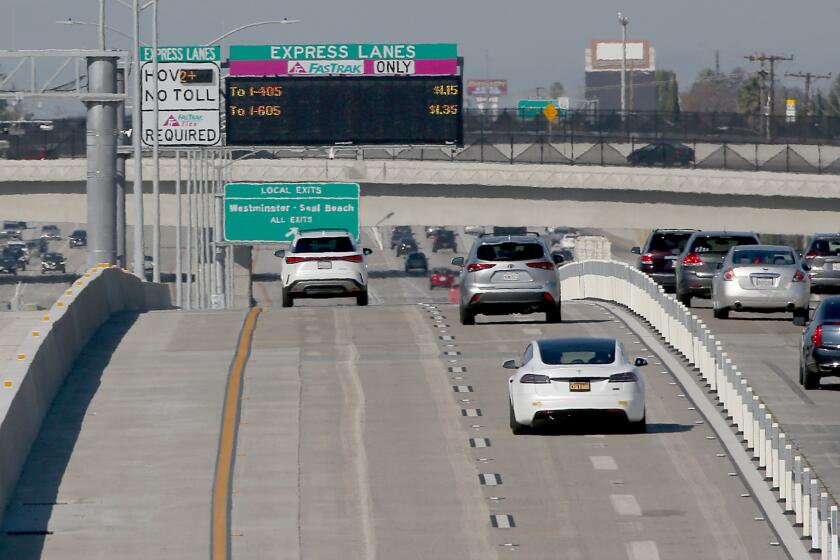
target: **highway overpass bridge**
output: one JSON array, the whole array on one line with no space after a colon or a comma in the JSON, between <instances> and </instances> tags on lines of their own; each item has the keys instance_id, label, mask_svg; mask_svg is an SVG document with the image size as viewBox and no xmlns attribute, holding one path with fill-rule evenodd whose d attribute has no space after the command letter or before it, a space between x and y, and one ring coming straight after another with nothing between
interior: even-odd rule
<instances>
[{"instance_id":1,"label":"highway overpass bridge","mask_svg":"<svg viewBox=\"0 0 840 560\"><path fill-rule=\"evenodd\" d=\"M349 181L361 183L364 200L360 211L363 224L426 224L433 215L436 222L453 224L542 225L630 228L685 227L755 230L770 233L804 234L837 230L837 212L840 208L840 176L775 172L490 163L334 159L253 159L232 164L232 177L237 181ZM73 222L84 221L86 160L0 161L0 205L9 218L46 221ZM162 224L175 224L173 193L176 174L175 159L164 158L161 165ZM149 181L145 186L147 208L151 208ZM127 216L130 224L133 214L129 195ZM144 177L150 178L153 172L148 164Z\"/></svg>"}]
</instances>

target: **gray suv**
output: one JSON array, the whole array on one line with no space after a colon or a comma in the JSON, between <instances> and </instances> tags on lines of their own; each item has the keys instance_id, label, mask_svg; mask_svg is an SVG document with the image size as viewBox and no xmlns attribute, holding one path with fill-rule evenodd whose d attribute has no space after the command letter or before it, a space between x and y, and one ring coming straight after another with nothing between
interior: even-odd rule
<instances>
[{"instance_id":1,"label":"gray suv","mask_svg":"<svg viewBox=\"0 0 840 560\"><path fill-rule=\"evenodd\" d=\"M711 298L712 279L721 267L724 259L731 248L736 246L753 245L761 244L758 235L751 232L699 231L692 234L685 244L681 254L675 260L676 292L677 299L687 307L690 307L692 297Z\"/></svg>"},{"instance_id":2,"label":"gray suv","mask_svg":"<svg viewBox=\"0 0 840 560\"><path fill-rule=\"evenodd\" d=\"M556 268L563 260L561 256L552 257L548 248L538 234L503 236L484 235L475 241L467 257L455 257L451 264L462 267L460 275L460 320L463 325L473 325L477 314L496 315L519 313L545 312L548 323L557 323L561 320L560 297Z\"/></svg>"}]
</instances>

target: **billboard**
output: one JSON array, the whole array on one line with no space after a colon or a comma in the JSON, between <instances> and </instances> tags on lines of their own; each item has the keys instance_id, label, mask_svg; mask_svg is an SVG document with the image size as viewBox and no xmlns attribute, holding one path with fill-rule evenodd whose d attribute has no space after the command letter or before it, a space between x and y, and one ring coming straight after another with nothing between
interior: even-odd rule
<instances>
[{"instance_id":1,"label":"billboard","mask_svg":"<svg viewBox=\"0 0 840 560\"><path fill-rule=\"evenodd\" d=\"M622 40L592 40L589 48L585 50L586 72L609 71L620 70L622 57ZM644 71L655 71L655 51L648 40L633 40L626 42L626 57L628 69Z\"/></svg>"},{"instance_id":2,"label":"billboard","mask_svg":"<svg viewBox=\"0 0 840 560\"><path fill-rule=\"evenodd\" d=\"M467 80L467 94L471 96L492 97L498 97L507 95L508 89L508 85L507 80Z\"/></svg>"}]
</instances>

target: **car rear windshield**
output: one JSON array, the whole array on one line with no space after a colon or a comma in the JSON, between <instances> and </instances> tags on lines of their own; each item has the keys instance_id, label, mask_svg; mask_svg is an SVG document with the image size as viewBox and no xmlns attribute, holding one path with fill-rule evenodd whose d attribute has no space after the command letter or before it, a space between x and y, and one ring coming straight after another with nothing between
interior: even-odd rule
<instances>
[{"instance_id":1,"label":"car rear windshield","mask_svg":"<svg viewBox=\"0 0 840 560\"><path fill-rule=\"evenodd\" d=\"M691 235L690 231L683 233L656 233L652 235L647 251L667 252L675 255L681 253Z\"/></svg>"},{"instance_id":2,"label":"car rear windshield","mask_svg":"<svg viewBox=\"0 0 840 560\"><path fill-rule=\"evenodd\" d=\"M297 241L293 253L314 253L337 252L354 252L353 242L347 237L342 236L340 237L302 238Z\"/></svg>"},{"instance_id":3,"label":"car rear windshield","mask_svg":"<svg viewBox=\"0 0 840 560\"><path fill-rule=\"evenodd\" d=\"M478 259L488 261L516 261L533 260L543 258L544 254L543 247L537 243L528 243L504 242L496 244L485 244L479 247L476 255Z\"/></svg>"},{"instance_id":4,"label":"car rear windshield","mask_svg":"<svg viewBox=\"0 0 840 560\"><path fill-rule=\"evenodd\" d=\"M441 240L449 240L454 239L454 232L447 230L442 230L437 232L437 238Z\"/></svg>"},{"instance_id":5,"label":"car rear windshield","mask_svg":"<svg viewBox=\"0 0 840 560\"><path fill-rule=\"evenodd\" d=\"M691 247L691 251L697 253L706 253L725 254L733 247L741 245L754 245L758 244L757 240L751 236L699 236L694 239Z\"/></svg>"},{"instance_id":6,"label":"car rear windshield","mask_svg":"<svg viewBox=\"0 0 840 560\"><path fill-rule=\"evenodd\" d=\"M788 250L758 250L749 249L745 250L737 250L733 252L732 260L734 265L792 265L796 262L792 251Z\"/></svg>"},{"instance_id":7,"label":"car rear windshield","mask_svg":"<svg viewBox=\"0 0 840 560\"><path fill-rule=\"evenodd\" d=\"M835 321L840 320L840 296L823 301L819 308L819 314L823 320Z\"/></svg>"},{"instance_id":8,"label":"car rear windshield","mask_svg":"<svg viewBox=\"0 0 840 560\"><path fill-rule=\"evenodd\" d=\"M610 364L615 362L615 341L611 339L560 339L539 341L538 344L543 363L550 365L563 365L586 364L592 365L603 364Z\"/></svg>"},{"instance_id":9,"label":"car rear windshield","mask_svg":"<svg viewBox=\"0 0 840 560\"><path fill-rule=\"evenodd\" d=\"M840 255L840 237L836 237L834 238L821 238L813 240L809 249L808 252L815 252L825 256L831 255L833 256Z\"/></svg>"}]
</instances>

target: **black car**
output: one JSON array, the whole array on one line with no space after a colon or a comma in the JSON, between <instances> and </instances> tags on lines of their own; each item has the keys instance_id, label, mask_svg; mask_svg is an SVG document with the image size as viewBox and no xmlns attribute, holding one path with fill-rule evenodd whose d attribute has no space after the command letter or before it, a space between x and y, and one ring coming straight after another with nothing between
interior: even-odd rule
<instances>
[{"instance_id":1,"label":"black car","mask_svg":"<svg viewBox=\"0 0 840 560\"><path fill-rule=\"evenodd\" d=\"M396 248L396 256L402 256L410 254L418 251L418 247L416 241L412 238L404 238Z\"/></svg>"},{"instance_id":2,"label":"black car","mask_svg":"<svg viewBox=\"0 0 840 560\"><path fill-rule=\"evenodd\" d=\"M407 255L405 262L405 273L416 273L424 275L428 273L428 261L426 255L421 252L415 252Z\"/></svg>"},{"instance_id":3,"label":"black car","mask_svg":"<svg viewBox=\"0 0 840 560\"><path fill-rule=\"evenodd\" d=\"M87 245L87 234L86 230L74 230L69 237L69 246L72 248L78 247L82 247Z\"/></svg>"},{"instance_id":4,"label":"black car","mask_svg":"<svg viewBox=\"0 0 840 560\"><path fill-rule=\"evenodd\" d=\"M648 166L689 166L695 159L695 153L693 149L681 143L676 142L661 141L644 146L633 151L627 156L627 160L631 165Z\"/></svg>"},{"instance_id":5,"label":"black car","mask_svg":"<svg viewBox=\"0 0 840 560\"><path fill-rule=\"evenodd\" d=\"M23 221L14 221L8 220L3 222L2 229L8 232L16 232L20 236L27 227L27 223Z\"/></svg>"},{"instance_id":6,"label":"black car","mask_svg":"<svg viewBox=\"0 0 840 560\"><path fill-rule=\"evenodd\" d=\"M493 226L493 236L520 236L528 234L527 227L521 226L510 227L500 226Z\"/></svg>"},{"instance_id":7,"label":"black car","mask_svg":"<svg viewBox=\"0 0 840 560\"><path fill-rule=\"evenodd\" d=\"M433 252L437 252L441 250L448 249L452 250L453 252L457 252L457 244L455 234L453 231L443 229L438 231L434 238L432 250Z\"/></svg>"},{"instance_id":8,"label":"black car","mask_svg":"<svg viewBox=\"0 0 840 560\"><path fill-rule=\"evenodd\" d=\"M65 273L66 271L65 264L66 266L66 259L61 253L49 252L44 254L41 260L41 273L52 272L58 272Z\"/></svg>"},{"instance_id":9,"label":"black car","mask_svg":"<svg viewBox=\"0 0 840 560\"><path fill-rule=\"evenodd\" d=\"M39 257L44 254L48 252L48 242L44 239L39 238L37 239L32 239L25 242L28 249L30 257Z\"/></svg>"},{"instance_id":10,"label":"black car","mask_svg":"<svg viewBox=\"0 0 840 560\"><path fill-rule=\"evenodd\" d=\"M0 273L16 275L18 271L18 261L14 257L4 254L0 256Z\"/></svg>"},{"instance_id":11,"label":"black car","mask_svg":"<svg viewBox=\"0 0 840 560\"><path fill-rule=\"evenodd\" d=\"M28 258L24 250L19 246L15 245L5 247L3 251L3 256L11 257L17 261L17 266L19 270L26 270L26 263Z\"/></svg>"},{"instance_id":12,"label":"black car","mask_svg":"<svg viewBox=\"0 0 840 560\"><path fill-rule=\"evenodd\" d=\"M644 246L631 248L631 253L639 255L636 268L647 274L667 291L673 292L676 284L675 271L675 263L678 256L682 253L687 241L696 230L690 229L654 229L650 234Z\"/></svg>"},{"instance_id":13,"label":"black car","mask_svg":"<svg viewBox=\"0 0 840 560\"><path fill-rule=\"evenodd\" d=\"M50 224L42 226L41 231L41 238L48 240L57 240L61 238L60 231L57 225Z\"/></svg>"},{"instance_id":14,"label":"black car","mask_svg":"<svg viewBox=\"0 0 840 560\"><path fill-rule=\"evenodd\" d=\"M403 240L409 238L413 239L414 235L412 230L410 226L396 226L392 231L390 244L392 250L398 246Z\"/></svg>"},{"instance_id":15,"label":"black car","mask_svg":"<svg viewBox=\"0 0 840 560\"><path fill-rule=\"evenodd\" d=\"M801 342L800 363L800 384L806 389L819 389L821 376L840 376L840 297L834 296L822 300L814 313L813 319L803 333Z\"/></svg>"}]
</instances>

